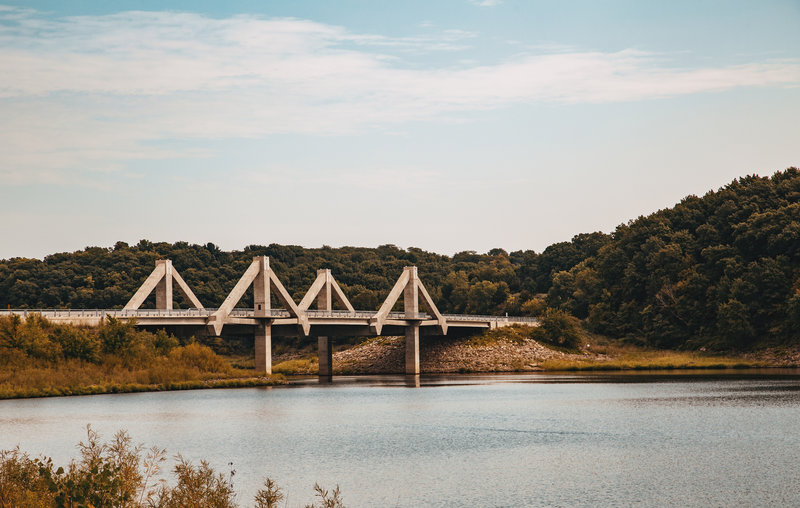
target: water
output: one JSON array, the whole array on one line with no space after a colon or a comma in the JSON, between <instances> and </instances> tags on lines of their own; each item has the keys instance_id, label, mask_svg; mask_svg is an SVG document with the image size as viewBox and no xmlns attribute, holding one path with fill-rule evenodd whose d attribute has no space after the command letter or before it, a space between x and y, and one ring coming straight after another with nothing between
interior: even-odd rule
<instances>
[{"instance_id":1,"label":"water","mask_svg":"<svg viewBox=\"0 0 800 508\"><path fill-rule=\"evenodd\" d=\"M44 453L61 465L76 455L75 444L84 438L87 422L107 438L120 429L127 429L136 442L159 445L194 461L206 459L220 472L236 471L233 480L243 505L249 505L265 474L277 481L288 495L288 507L312 502L312 484L341 487L346 504L353 507L496 506L800 506L800 375L760 376L748 375L563 375L531 375L337 378L333 385L320 386L314 381L301 382L295 387L194 391L0 401L0 449L17 446L34 454Z\"/></svg>"}]
</instances>

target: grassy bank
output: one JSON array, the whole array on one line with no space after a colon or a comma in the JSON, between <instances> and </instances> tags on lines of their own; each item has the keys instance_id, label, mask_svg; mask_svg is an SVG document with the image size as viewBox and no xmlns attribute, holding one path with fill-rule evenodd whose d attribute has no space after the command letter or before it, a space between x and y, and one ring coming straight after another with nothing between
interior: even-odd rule
<instances>
[{"instance_id":1,"label":"grassy bank","mask_svg":"<svg viewBox=\"0 0 800 508\"><path fill-rule=\"evenodd\" d=\"M15 316L0 318L0 398L36 397L248 386L260 386L284 383L282 376L259 375L251 370L233 368L228 361L205 346L189 341L182 344L175 338L163 332L152 333L136 329L133 323L124 323L111 319L101 327L91 328L57 325L34 315L23 321Z\"/></svg>"},{"instance_id":2,"label":"grassy bank","mask_svg":"<svg viewBox=\"0 0 800 508\"><path fill-rule=\"evenodd\" d=\"M79 444L80 457L63 466L56 466L50 458L33 458L18 449L0 451L0 507L27 507L46 508L69 507L170 508L188 507L201 508L235 508L239 506L233 484L233 470L227 475L217 472L207 463L194 464L177 455L171 480L159 481L160 471L166 461L167 450L152 446L144 455L142 446L134 445L126 432L118 432L110 442L104 443L91 428L87 426L87 441ZM285 495L270 478L266 478L262 488L258 490L251 505L257 508L275 508L285 505ZM313 501L306 508L344 508L339 487L329 491L315 484Z\"/></svg>"},{"instance_id":3,"label":"grassy bank","mask_svg":"<svg viewBox=\"0 0 800 508\"><path fill-rule=\"evenodd\" d=\"M606 358L594 358L562 360L558 359L545 360L541 365L542 369L548 371L637 370L699 369L718 369L759 367L764 365L754 361L734 356L718 356L689 352L661 351L629 351L617 356Z\"/></svg>"}]
</instances>

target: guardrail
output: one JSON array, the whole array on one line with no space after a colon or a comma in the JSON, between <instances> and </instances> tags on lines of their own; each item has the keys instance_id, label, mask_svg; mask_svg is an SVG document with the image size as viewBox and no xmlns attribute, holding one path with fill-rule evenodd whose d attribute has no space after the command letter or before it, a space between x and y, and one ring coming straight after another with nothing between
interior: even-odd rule
<instances>
[{"instance_id":1,"label":"guardrail","mask_svg":"<svg viewBox=\"0 0 800 508\"><path fill-rule=\"evenodd\" d=\"M60 318L101 317L109 316L121 318L184 317L207 317L216 312L217 308L193 309L138 309L134 310L122 309L0 309L0 317L15 314L25 317L31 314L38 314L44 317ZM447 320L464 321L483 321L529 323L537 323L537 319L532 317L453 314L443 314ZM310 318L341 318L368 319L374 316L376 312L371 311L320 310L308 309L305 314ZM229 315L236 317L254 317L254 310L250 308L234 308ZM283 309L267 309L265 317L276 318L290 318L289 312ZM409 319L404 312L389 312L388 319ZM410 319L433 319L430 315L423 313L418 313L410 317Z\"/></svg>"}]
</instances>

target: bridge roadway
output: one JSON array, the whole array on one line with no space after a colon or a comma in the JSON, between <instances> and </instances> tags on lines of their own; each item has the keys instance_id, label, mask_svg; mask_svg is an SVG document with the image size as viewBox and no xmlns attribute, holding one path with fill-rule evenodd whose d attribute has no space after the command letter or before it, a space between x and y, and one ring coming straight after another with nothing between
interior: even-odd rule
<instances>
[{"instance_id":1,"label":"bridge roadway","mask_svg":"<svg viewBox=\"0 0 800 508\"><path fill-rule=\"evenodd\" d=\"M78 309L0 310L0 315L18 314L24 317L36 313L56 323L90 326L98 326L109 316L125 321L134 320L139 327L162 328L196 334L203 333L216 336L229 335L254 334L255 370L272 373L271 336L310 336L318 338L319 372L323 378L332 375L332 336L347 336L405 335L405 370L407 374L419 374L419 336L444 335L468 335L479 331L517 324L537 326L535 318L454 314L441 314L418 276L416 266L406 267L378 311L355 310L328 269L318 270L317 277L299 304L294 301L270 267L268 257L257 256L219 307L205 308L169 260L157 260L155 269L122 309ZM173 288L182 294L191 309L174 309ZM236 306L251 286L253 290L253 307ZM142 305L153 291L156 296L155 309L141 309ZM271 295L275 296L283 308L271 308ZM403 312L392 311L402 295ZM334 301L345 310L333 309ZM317 309L309 308L316 303Z\"/></svg>"},{"instance_id":2,"label":"bridge roadway","mask_svg":"<svg viewBox=\"0 0 800 508\"><path fill-rule=\"evenodd\" d=\"M109 316L124 321L135 319L137 324L144 327L194 327L205 329L208 318L218 312L218 307L196 309L0 309L0 316L19 315L24 318L32 314L37 314L55 323L83 326L98 326ZM308 336L332 335L363 336L375 335L370 323L376 311L319 310L309 309L304 312L310 325ZM283 309L269 309L266 316L256 317L253 308L234 308L225 323L231 325L255 326L266 320L272 325L273 336L296 336L303 333L298 330L299 320ZM449 329L448 333L470 332L482 329L492 329L516 324L525 325L537 325L536 318L525 317L455 314L444 314ZM439 323L425 312L410 316L403 312L390 312L384 323L383 335L402 334L405 327L415 325L425 327L435 326ZM334 334L329 327L337 327ZM395 326L402 328L394 331Z\"/></svg>"}]
</instances>

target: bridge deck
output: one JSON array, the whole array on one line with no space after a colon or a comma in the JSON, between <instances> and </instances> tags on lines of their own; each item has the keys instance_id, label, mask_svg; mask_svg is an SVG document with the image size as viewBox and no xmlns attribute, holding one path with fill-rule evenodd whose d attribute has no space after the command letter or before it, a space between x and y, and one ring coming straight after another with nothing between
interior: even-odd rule
<instances>
[{"instance_id":1,"label":"bridge deck","mask_svg":"<svg viewBox=\"0 0 800 508\"><path fill-rule=\"evenodd\" d=\"M125 321L135 319L138 324L144 326L205 326L209 317L218 311L217 307L196 309L0 309L0 317L15 314L25 317L32 314L37 314L53 322L86 326L97 326L108 316ZM318 329L324 327L324 333L332 335L365 335L362 330L353 333L354 327L364 327L369 328L371 319L376 315L375 311L314 310L310 308L304 312L311 328L309 335L317 335ZM449 328L496 328L514 324L537 325L537 319L528 317L452 314L443 314ZM283 309L268 309L265 316L256 317L254 308L233 308L227 321L231 325L255 326L261 323L268 323L274 326L295 326L300 324L299 320ZM409 315L403 312L390 312L385 322L388 327L418 325L422 327L435 326L439 323L431 316L426 313L417 313ZM341 333L330 333L336 331L336 327L342 327Z\"/></svg>"}]
</instances>

